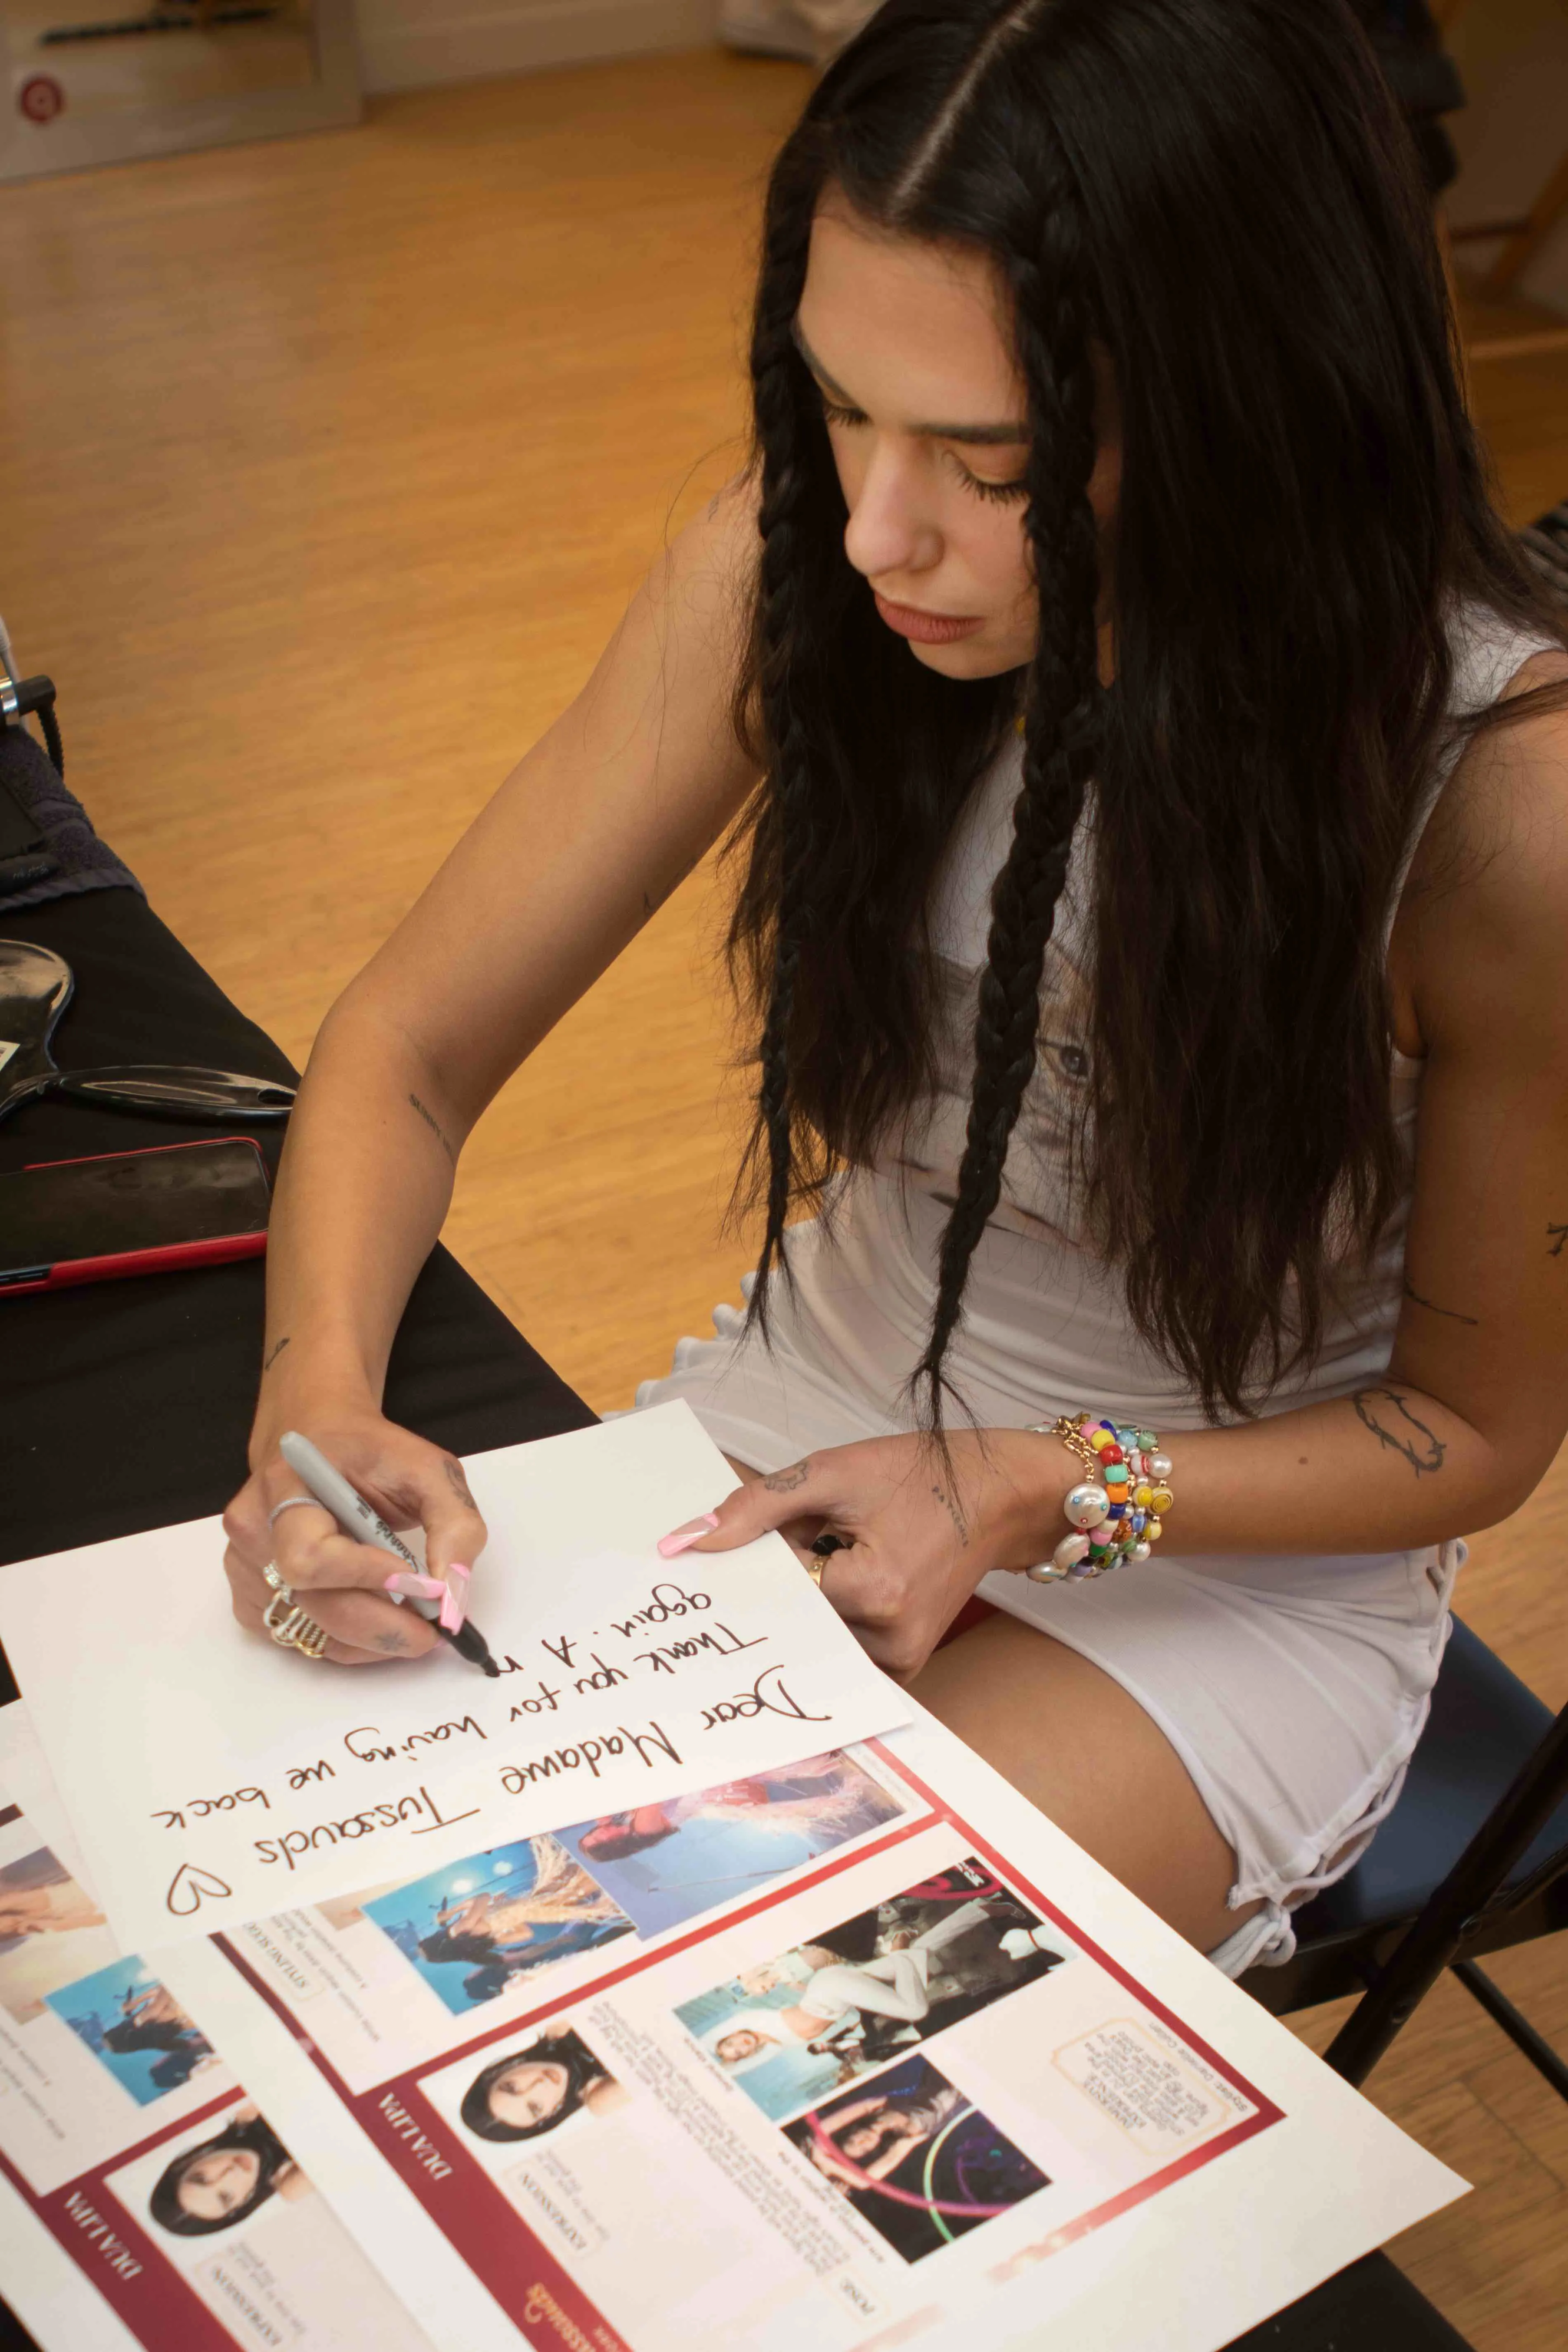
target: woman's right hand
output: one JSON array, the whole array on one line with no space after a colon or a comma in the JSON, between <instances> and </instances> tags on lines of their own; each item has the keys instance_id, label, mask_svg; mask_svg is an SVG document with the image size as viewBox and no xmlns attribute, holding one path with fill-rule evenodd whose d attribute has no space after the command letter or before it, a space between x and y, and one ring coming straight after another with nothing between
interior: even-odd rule
<instances>
[{"instance_id":1,"label":"woman's right hand","mask_svg":"<svg viewBox=\"0 0 1568 2352\"><path fill-rule=\"evenodd\" d=\"M235 1616L248 1630L263 1633L263 1614L275 1594L261 1572L268 1562L330 1638L324 1655L336 1664L365 1664L426 1655L438 1643L436 1630L411 1607L396 1605L386 1591L388 1578L407 1573L406 1562L343 1535L324 1507L299 1505L268 1517L286 1496L303 1494L303 1483L278 1453L277 1439L286 1428L300 1428L393 1528L423 1528L428 1574L443 1580L451 1567L472 1568L488 1538L458 1459L365 1406L323 1405L314 1410L297 1400L274 1431L252 1442L253 1473L223 1516L228 1544L225 1558Z\"/></svg>"}]
</instances>

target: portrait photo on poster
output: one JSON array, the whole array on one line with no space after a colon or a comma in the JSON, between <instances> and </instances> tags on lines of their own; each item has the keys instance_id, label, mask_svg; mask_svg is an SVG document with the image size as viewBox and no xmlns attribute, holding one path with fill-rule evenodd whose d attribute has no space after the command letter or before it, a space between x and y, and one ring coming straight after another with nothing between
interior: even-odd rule
<instances>
[{"instance_id":1,"label":"portrait photo on poster","mask_svg":"<svg viewBox=\"0 0 1568 2352\"><path fill-rule=\"evenodd\" d=\"M552 2134L578 2116L604 2116L626 2105L628 2095L598 2053L569 2021L563 2020L489 2060L477 2071L462 2095L459 2113L464 2128L477 2138L494 2143L523 2142Z\"/></svg>"},{"instance_id":2,"label":"portrait photo on poster","mask_svg":"<svg viewBox=\"0 0 1568 2352\"><path fill-rule=\"evenodd\" d=\"M563 1959L591 1952L634 1933L634 1923L570 1851L552 1836L542 1834L489 1850L361 1901L363 1916L374 1924L455 2016L484 2004Z\"/></svg>"},{"instance_id":3,"label":"portrait photo on poster","mask_svg":"<svg viewBox=\"0 0 1568 2352\"><path fill-rule=\"evenodd\" d=\"M676 2015L709 2060L773 2121L780 2121L994 2002L1054 1973L1077 1956L1076 1948L976 1857L971 1856L782 1952L763 1957L721 1985L677 2006Z\"/></svg>"},{"instance_id":4,"label":"portrait photo on poster","mask_svg":"<svg viewBox=\"0 0 1568 2352\"><path fill-rule=\"evenodd\" d=\"M688 1795L594 1817L554 1833L618 1901L645 1938L743 1896L756 1894L780 1875L904 1818L909 1805L850 1754L837 1750L787 1766L717 1784Z\"/></svg>"},{"instance_id":5,"label":"portrait photo on poster","mask_svg":"<svg viewBox=\"0 0 1568 2352\"><path fill-rule=\"evenodd\" d=\"M906 2059L857 2089L813 2108L783 2129L787 2139L907 2263L918 2262L1050 2187L1050 2179L969 2098L921 2054Z\"/></svg>"}]
</instances>

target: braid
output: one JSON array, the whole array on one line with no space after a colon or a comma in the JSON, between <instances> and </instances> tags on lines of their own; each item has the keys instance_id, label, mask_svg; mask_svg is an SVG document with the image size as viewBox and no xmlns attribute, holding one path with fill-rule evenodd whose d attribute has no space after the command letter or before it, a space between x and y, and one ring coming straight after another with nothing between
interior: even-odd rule
<instances>
[{"instance_id":1,"label":"braid","mask_svg":"<svg viewBox=\"0 0 1568 2352\"><path fill-rule=\"evenodd\" d=\"M1008 1146L1037 1059L1040 982L1095 753L1100 697L1097 659L1098 544L1087 488L1095 460L1094 382L1088 349L1088 321L1079 289L1071 198L1050 207L1041 231L1041 255L1015 255L1008 264L1019 362L1030 393L1031 431L1026 523L1038 600L1037 642L1026 688L1023 785L1015 806L1012 847L994 887L986 965L979 983L970 1112L956 1196L941 1245L937 1297L927 1345L910 1383L937 1430L942 1425L945 1355L959 1323L971 1259L999 1198Z\"/></svg>"},{"instance_id":2,"label":"braid","mask_svg":"<svg viewBox=\"0 0 1568 2352\"><path fill-rule=\"evenodd\" d=\"M751 357L756 430L762 458L758 601L755 625L763 738L771 753L767 804L761 824L775 884L771 978L759 1048L760 1076L749 1166L766 1154L766 1224L748 1311L748 1324L767 1331L767 1280L774 1264L792 1280L784 1237L794 1183L795 1116L791 1087L790 1051L796 974L811 926L810 879L815 842L810 734L794 676L812 477L800 397L802 366L791 332L806 268L810 224L781 205L767 223L762 285L765 292L754 322Z\"/></svg>"}]
</instances>

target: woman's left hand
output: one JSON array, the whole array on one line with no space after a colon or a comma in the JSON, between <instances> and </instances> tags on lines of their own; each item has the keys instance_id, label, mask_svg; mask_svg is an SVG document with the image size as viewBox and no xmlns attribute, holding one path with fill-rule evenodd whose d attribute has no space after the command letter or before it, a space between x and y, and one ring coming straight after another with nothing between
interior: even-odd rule
<instances>
[{"instance_id":1,"label":"woman's left hand","mask_svg":"<svg viewBox=\"0 0 1568 2352\"><path fill-rule=\"evenodd\" d=\"M678 1547L701 1554L737 1548L768 1530L779 1530L815 1570L813 1542L826 1532L843 1545L827 1558L820 1587L876 1662L895 1677L915 1674L986 1572L1022 1570L1046 1557L1064 1528L1059 1502L1071 1483L1069 1460L1032 1432L994 1430L950 1434L947 1458L920 1434L893 1436L825 1449L783 1470L746 1483L717 1507L715 1526Z\"/></svg>"}]
</instances>

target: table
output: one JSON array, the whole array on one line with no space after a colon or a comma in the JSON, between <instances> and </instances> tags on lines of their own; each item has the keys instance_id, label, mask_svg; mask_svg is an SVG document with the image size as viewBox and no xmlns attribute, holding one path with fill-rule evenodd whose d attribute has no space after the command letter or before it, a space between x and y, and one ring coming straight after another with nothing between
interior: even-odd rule
<instances>
[{"instance_id":1,"label":"table","mask_svg":"<svg viewBox=\"0 0 1568 2352\"><path fill-rule=\"evenodd\" d=\"M5 1431L5 1467L0 1514L0 1562L28 1558L219 1512L243 1480L263 1332L263 1264L255 1261L0 1300L0 1430ZM61 1022L53 1050L62 1067L181 1059L289 1079L295 1074L267 1035L243 1016L133 890L112 888L0 917L0 937L29 940L63 956L76 973L77 997ZM595 1418L443 1248L436 1248L416 1282L393 1351L385 1397L390 1416L456 1453L469 1454L590 1425ZM1379 2252L1353 2264L1230 2347L1240 2352L1467 2352L1464 2340ZM252 1133L274 1166L281 1137L276 1126L199 1126L43 1097L0 1124L0 1173L32 1162L230 1133ZM0 1701L16 1693L0 1657ZM31 2342L16 2324L7 2343Z\"/></svg>"}]
</instances>

